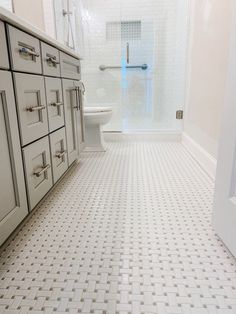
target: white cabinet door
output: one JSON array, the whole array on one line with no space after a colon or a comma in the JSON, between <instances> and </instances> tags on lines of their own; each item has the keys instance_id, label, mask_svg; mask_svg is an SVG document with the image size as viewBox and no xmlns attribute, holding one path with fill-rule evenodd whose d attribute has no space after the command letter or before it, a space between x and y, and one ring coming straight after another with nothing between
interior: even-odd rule
<instances>
[{"instance_id":1,"label":"white cabinet door","mask_svg":"<svg viewBox=\"0 0 236 314\"><path fill-rule=\"evenodd\" d=\"M5 31L5 26L3 22L1 20L0 22L0 56L0 67L6 69L10 68L9 67L8 52L6 40Z\"/></svg>"},{"instance_id":2,"label":"white cabinet door","mask_svg":"<svg viewBox=\"0 0 236 314\"><path fill-rule=\"evenodd\" d=\"M48 134L48 118L47 113L45 91L44 78L41 76L25 74L18 73L14 73L16 93L17 105L19 115L19 119L21 135L22 142L23 146Z\"/></svg>"},{"instance_id":3,"label":"white cabinet door","mask_svg":"<svg viewBox=\"0 0 236 314\"><path fill-rule=\"evenodd\" d=\"M19 135L18 130L16 111L11 74L8 72L0 71L0 151L0 199L0 246L28 213L27 203L23 169Z\"/></svg>"},{"instance_id":4,"label":"white cabinet door","mask_svg":"<svg viewBox=\"0 0 236 314\"><path fill-rule=\"evenodd\" d=\"M61 79L45 77L46 96L47 100L47 105L49 124L49 128L50 132L52 132L57 129L64 126L64 105L63 101L62 90Z\"/></svg>"},{"instance_id":5,"label":"white cabinet door","mask_svg":"<svg viewBox=\"0 0 236 314\"><path fill-rule=\"evenodd\" d=\"M68 168L68 159L67 150L66 137L65 128L62 128L51 134L50 135L50 140L51 154L52 164L53 178L54 184L56 183L65 172Z\"/></svg>"},{"instance_id":6,"label":"white cabinet door","mask_svg":"<svg viewBox=\"0 0 236 314\"><path fill-rule=\"evenodd\" d=\"M77 116L76 112L78 107L78 95L77 91L78 87L76 85L75 81L71 80L63 79L63 89L64 103L65 115L66 135L67 139L68 161L70 166L74 161L78 159L79 146L77 120Z\"/></svg>"},{"instance_id":7,"label":"white cabinet door","mask_svg":"<svg viewBox=\"0 0 236 314\"><path fill-rule=\"evenodd\" d=\"M52 174L50 153L49 140L48 136L41 139L28 146L23 149L23 153L25 166L26 177L30 209L31 211L49 190L52 186Z\"/></svg>"},{"instance_id":8,"label":"white cabinet door","mask_svg":"<svg viewBox=\"0 0 236 314\"><path fill-rule=\"evenodd\" d=\"M236 78L236 61L235 57L236 53L236 17L235 15L231 47L231 52L230 56L228 80L226 91L226 97L225 102L223 123L221 131L219 152L218 156L216 182L215 199L214 206L213 221L216 232L227 246L234 256L236 256L236 90L235 86Z\"/></svg>"}]
</instances>

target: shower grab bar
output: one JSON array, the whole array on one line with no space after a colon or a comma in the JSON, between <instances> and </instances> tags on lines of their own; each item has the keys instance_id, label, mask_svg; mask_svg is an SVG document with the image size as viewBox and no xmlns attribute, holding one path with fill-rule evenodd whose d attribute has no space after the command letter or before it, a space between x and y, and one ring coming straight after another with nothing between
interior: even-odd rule
<instances>
[{"instance_id":1,"label":"shower grab bar","mask_svg":"<svg viewBox=\"0 0 236 314\"><path fill-rule=\"evenodd\" d=\"M139 69L146 70L148 69L148 65L146 64L142 64L142 65L126 66L125 67L127 69ZM101 71L105 71L107 69L120 69L124 67L121 66L110 66L100 65L99 68Z\"/></svg>"},{"instance_id":2,"label":"shower grab bar","mask_svg":"<svg viewBox=\"0 0 236 314\"><path fill-rule=\"evenodd\" d=\"M129 43L127 43L127 47L126 50L127 48L126 54L127 52L127 64L131 63L130 62L130 50Z\"/></svg>"}]
</instances>

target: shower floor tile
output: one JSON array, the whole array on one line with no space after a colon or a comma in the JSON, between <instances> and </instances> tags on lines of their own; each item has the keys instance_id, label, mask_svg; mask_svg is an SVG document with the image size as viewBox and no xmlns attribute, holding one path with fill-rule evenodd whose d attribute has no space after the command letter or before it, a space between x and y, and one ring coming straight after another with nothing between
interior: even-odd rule
<instances>
[{"instance_id":1,"label":"shower floor tile","mask_svg":"<svg viewBox=\"0 0 236 314\"><path fill-rule=\"evenodd\" d=\"M192 158L180 143L109 143L108 153L88 153L83 155L81 163L73 168L70 172L6 244L1 250L0 265L0 313L85 313L110 314L114 313L207 314L236 314L236 262L229 254L212 230L211 223L213 191L214 183Z\"/></svg>"}]
</instances>

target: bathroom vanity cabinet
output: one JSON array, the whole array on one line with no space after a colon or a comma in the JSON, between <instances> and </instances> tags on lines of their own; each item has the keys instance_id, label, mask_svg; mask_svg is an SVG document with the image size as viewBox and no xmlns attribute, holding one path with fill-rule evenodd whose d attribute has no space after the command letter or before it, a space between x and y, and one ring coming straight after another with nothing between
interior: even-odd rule
<instances>
[{"instance_id":1,"label":"bathroom vanity cabinet","mask_svg":"<svg viewBox=\"0 0 236 314\"><path fill-rule=\"evenodd\" d=\"M0 146L0 246L23 219L36 206L78 158L83 148L84 140L83 105L83 84L81 83L80 62L79 56L69 49L63 46L5 10L0 8L0 133L1 137Z\"/></svg>"}]
</instances>

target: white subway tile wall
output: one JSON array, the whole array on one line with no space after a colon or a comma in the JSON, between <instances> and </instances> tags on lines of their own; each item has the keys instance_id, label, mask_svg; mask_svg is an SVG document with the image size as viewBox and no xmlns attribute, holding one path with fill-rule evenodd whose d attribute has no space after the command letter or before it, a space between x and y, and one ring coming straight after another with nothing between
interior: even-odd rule
<instances>
[{"instance_id":1,"label":"white subway tile wall","mask_svg":"<svg viewBox=\"0 0 236 314\"><path fill-rule=\"evenodd\" d=\"M82 63L83 78L86 86L86 104L90 106L99 105L111 105L114 110L113 119L106 129L110 130L149 129L180 129L182 125L180 121L175 120L175 110L183 108L185 93L185 81L187 49L188 19L188 0L131 0L127 1L121 0L115 0L111 2L107 0L82 0L83 6L82 11L84 35L84 59ZM99 65L111 66L125 64L126 60L126 47L128 41L130 48L130 65L148 64L148 70L113 70L99 71ZM138 33L132 30L135 21L141 29L141 39ZM107 37L113 35L113 40Z\"/></svg>"}]
</instances>

